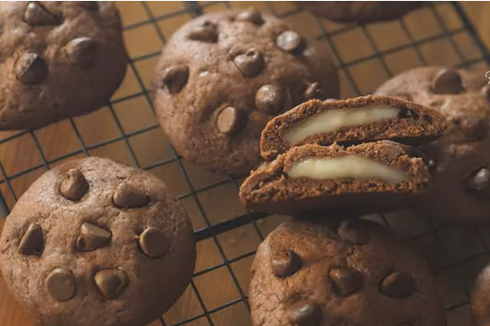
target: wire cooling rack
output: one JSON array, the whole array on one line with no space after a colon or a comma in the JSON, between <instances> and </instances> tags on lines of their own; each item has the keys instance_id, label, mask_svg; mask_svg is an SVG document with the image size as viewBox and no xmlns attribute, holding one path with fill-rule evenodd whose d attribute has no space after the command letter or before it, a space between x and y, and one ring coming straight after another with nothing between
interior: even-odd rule
<instances>
[{"instance_id":1,"label":"wire cooling rack","mask_svg":"<svg viewBox=\"0 0 490 326\"><path fill-rule=\"evenodd\" d=\"M490 55L459 3L440 3L428 4L397 21L364 26L335 24L326 20L315 19L307 12L298 9L290 2L125 2L119 4L124 23L124 35L130 59L127 76L108 106L87 116L67 120L41 129L16 132L0 132L0 212L5 218L17 199L35 179L48 169L70 159L91 155L108 157L137 166L152 172L164 180L170 189L185 206L193 222L198 243L198 257L196 271L190 286L172 309L151 326L164 325L251 325L247 297L249 270L256 248L263 238L286 217L251 213L246 211L238 200L237 191L241 181L209 173L181 159L167 141L156 122L148 92L153 68L162 47L173 32L186 21L208 12L230 8L246 8L251 5L290 22L296 30L313 38L319 47L330 47L341 76L342 98L370 93L387 78L404 70L423 65L451 65L481 71L482 75L489 69ZM468 306L469 295L475 276L489 259L489 245L484 236L489 229L458 229L422 219L407 212L395 213L367 217L384 224L411 243L428 261L433 270L447 310L449 325L470 325Z\"/></svg>"}]
</instances>

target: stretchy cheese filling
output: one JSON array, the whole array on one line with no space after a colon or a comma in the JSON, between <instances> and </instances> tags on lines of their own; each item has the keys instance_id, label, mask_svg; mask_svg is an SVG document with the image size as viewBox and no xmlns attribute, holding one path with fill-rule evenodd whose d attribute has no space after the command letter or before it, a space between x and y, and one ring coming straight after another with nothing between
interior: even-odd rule
<instances>
[{"instance_id":1,"label":"stretchy cheese filling","mask_svg":"<svg viewBox=\"0 0 490 326\"><path fill-rule=\"evenodd\" d=\"M375 160L360 156L349 155L347 156L332 158L308 158L293 164L291 168L285 172L292 178L300 178L302 177L321 180L326 179L339 179L344 178L367 179L375 178L376 179L381 179L387 182L393 182L398 183L408 178L405 172Z\"/></svg>"},{"instance_id":2,"label":"stretchy cheese filling","mask_svg":"<svg viewBox=\"0 0 490 326\"><path fill-rule=\"evenodd\" d=\"M392 119L397 117L399 110L391 106L385 105L376 105L378 106L365 107L353 109L335 109L326 111L309 118L304 122L298 125L290 127L284 131L283 136L284 140L290 144L298 143L311 136L316 134L332 132L342 127L350 127L368 124L380 121L386 119Z\"/></svg>"}]
</instances>

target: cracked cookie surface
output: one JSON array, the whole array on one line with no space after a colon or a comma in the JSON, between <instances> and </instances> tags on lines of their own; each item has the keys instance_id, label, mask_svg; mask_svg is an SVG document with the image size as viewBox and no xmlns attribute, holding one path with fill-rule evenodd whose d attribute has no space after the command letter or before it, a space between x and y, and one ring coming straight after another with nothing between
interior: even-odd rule
<instances>
[{"instance_id":1,"label":"cracked cookie surface","mask_svg":"<svg viewBox=\"0 0 490 326\"><path fill-rule=\"evenodd\" d=\"M338 78L329 53L321 50L282 21L251 8L243 11L233 10L214 13L197 18L183 26L173 35L162 52L153 80L153 97L160 123L172 144L187 161L195 163L215 172L234 175L244 175L260 163L259 145L260 134L269 119L311 98L324 99L339 96Z\"/></svg>"},{"instance_id":2,"label":"cracked cookie surface","mask_svg":"<svg viewBox=\"0 0 490 326\"><path fill-rule=\"evenodd\" d=\"M1 76L0 87L0 130L38 128L63 119L89 113L105 105L122 81L126 71L127 57L122 38L121 21L116 6L110 2L9 2L0 2L0 22L1 26L0 45Z\"/></svg>"},{"instance_id":3,"label":"cracked cookie surface","mask_svg":"<svg viewBox=\"0 0 490 326\"><path fill-rule=\"evenodd\" d=\"M252 276L249 292L253 325L258 326L351 326L360 325L373 326L378 325L445 326L446 322L442 303L436 293L433 280L423 261L413 253L390 232L376 223L364 220L355 220L345 221L338 225L306 221L292 220L284 223L271 233L259 247L251 270Z\"/></svg>"},{"instance_id":4,"label":"cracked cookie surface","mask_svg":"<svg viewBox=\"0 0 490 326\"><path fill-rule=\"evenodd\" d=\"M163 182L148 172L103 158L91 157L65 163L47 172L36 181L18 201L5 223L0 241L0 263L4 277L12 293L44 324L63 326L143 326L160 316L174 303L187 286L193 273L196 252L195 241L190 222L182 206L170 197Z\"/></svg>"}]
</instances>

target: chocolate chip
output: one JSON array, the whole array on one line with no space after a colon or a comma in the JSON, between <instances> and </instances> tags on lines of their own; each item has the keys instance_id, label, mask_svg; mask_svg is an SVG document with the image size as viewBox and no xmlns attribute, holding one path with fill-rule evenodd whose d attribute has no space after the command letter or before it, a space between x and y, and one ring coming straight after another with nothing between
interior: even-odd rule
<instances>
[{"instance_id":1,"label":"chocolate chip","mask_svg":"<svg viewBox=\"0 0 490 326\"><path fill-rule=\"evenodd\" d=\"M66 173L61 183L59 190L60 194L66 198L73 201L77 201L81 199L85 195L89 188L89 185L85 177L82 172L76 169L69 169Z\"/></svg>"},{"instance_id":2,"label":"chocolate chip","mask_svg":"<svg viewBox=\"0 0 490 326\"><path fill-rule=\"evenodd\" d=\"M306 88L304 92L304 96L305 100L316 99L320 99L323 97L322 94L322 90L320 87L318 82L313 82L315 83L310 83Z\"/></svg>"},{"instance_id":3,"label":"chocolate chip","mask_svg":"<svg viewBox=\"0 0 490 326\"><path fill-rule=\"evenodd\" d=\"M46 62L36 53L30 52L26 52L18 58L15 64L15 72L18 79L23 83L29 85L33 85L41 83L46 77L48 73L48 67Z\"/></svg>"},{"instance_id":4,"label":"chocolate chip","mask_svg":"<svg viewBox=\"0 0 490 326\"><path fill-rule=\"evenodd\" d=\"M461 92L463 88L462 85L462 79L460 75L456 70L452 69L441 69L435 76L432 82L432 91L437 94L457 94Z\"/></svg>"},{"instance_id":5,"label":"chocolate chip","mask_svg":"<svg viewBox=\"0 0 490 326\"><path fill-rule=\"evenodd\" d=\"M244 126L246 122L246 118L244 113L242 113L233 107L227 107L220 111L217 117L216 123L219 131L224 134L231 134L239 132Z\"/></svg>"},{"instance_id":6,"label":"chocolate chip","mask_svg":"<svg viewBox=\"0 0 490 326\"><path fill-rule=\"evenodd\" d=\"M122 208L135 208L142 207L147 205L149 201L149 197L146 195L144 191L126 182L122 182L116 189L113 196L113 201L116 206Z\"/></svg>"},{"instance_id":7,"label":"chocolate chip","mask_svg":"<svg viewBox=\"0 0 490 326\"><path fill-rule=\"evenodd\" d=\"M112 236L111 232L99 226L95 225L91 223L86 222L81 225L80 230L80 235L77 240L77 248L82 251L92 251L105 246L109 244Z\"/></svg>"},{"instance_id":8,"label":"chocolate chip","mask_svg":"<svg viewBox=\"0 0 490 326\"><path fill-rule=\"evenodd\" d=\"M284 250L273 254L270 261L271 265L274 275L278 277L283 278L290 276L297 272L302 266L302 260L294 251L290 250Z\"/></svg>"},{"instance_id":9,"label":"chocolate chip","mask_svg":"<svg viewBox=\"0 0 490 326\"><path fill-rule=\"evenodd\" d=\"M233 60L235 64L245 77L251 78L257 76L262 70L264 66L264 60L262 54L258 51L252 48L252 49L247 50L244 54L240 54L236 56Z\"/></svg>"},{"instance_id":10,"label":"chocolate chip","mask_svg":"<svg viewBox=\"0 0 490 326\"><path fill-rule=\"evenodd\" d=\"M170 67L165 70L164 75L162 82L162 86L170 93L172 94L180 92L187 82L189 77L189 70L188 66L181 64L175 65Z\"/></svg>"},{"instance_id":11,"label":"chocolate chip","mask_svg":"<svg viewBox=\"0 0 490 326\"><path fill-rule=\"evenodd\" d=\"M350 220L346 220L341 223L337 231L338 235L343 239L352 243L356 245L361 245L366 244L369 240L370 236L367 230L356 226L356 221Z\"/></svg>"},{"instance_id":12,"label":"chocolate chip","mask_svg":"<svg viewBox=\"0 0 490 326\"><path fill-rule=\"evenodd\" d=\"M192 40L201 41L211 43L216 43L218 39L218 32L217 27L214 23L207 21L205 21L202 25L194 27L192 31L188 34L188 38Z\"/></svg>"},{"instance_id":13,"label":"chocolate chip","mask_svg":"<svg viewBox=\"0 0 490 326\"><path fill-rule=\"evenodd\" d=\"M321 307L317 304L309 300L305 300L296 303L289 307L287 314L289 320L293 325L298 326L318 326L321 324L321 320L322 314Z\"/></svg>"},{"instance_id":14,"label":"chocolate chip","mask_svg":"<svg viewBox=\"0 0 490 326\"><path fill-rule=\"evenodd\" d=\"M429 170L430 171L434 171L436 169L437 165L437 161L435 159L429 158L428 162L426 164Z\"/></svg>"},{"instance_id":15,"label":"chocolate chip","mask_svg":"<svg viewBox=\"0 0 490 326\"><path fill-rule=\"evenodd\" d=\"M470 140L482 140L487 136L488 132L490 126L488 121L479 119L475 117L469 117L465 119L459 120L459 125L461 130L466 138Z\"/></svg>"},{"instance_id":16,"label":"chocolate chip","mask_svg":"<svg viewBox=\"0 0 490 326\"><path fill-rule=\"evenodd\" d=\"M285 51L290 52L298 52L303 46L303 41L301 36L297 33L293 31L286 31L282 33L276 38L276 43L279 47Z\"/></svg>"},{"instance_id":17,"label":"chocolate chip","mask_svg":"<svg viewBox=\"0 0 490 326\"><path fill-rule=\"evenodd\" d=\"M114 299L120 296L121 294L129 284L129 279L126 273L119 269L103 269L96 273L94 279L97 286L101 292L106 298L110 299Z\"/></svg>"},{"instance_id":18,"label":"chocolate chip","mask_svg":"<svg viewBox=\"0 0 490 326\"><path fill-rule=\"evenodd\" d=\"M337 268L330 270L329 275L331 279L334 290L339 296L345 297L355 293L362 287L364 282L362 274L358 271L354 269L348 268Z\"/></svg>"},{"instance_id":19,"label":"chocolate chip","mask_svg":"<svg viewBox=\"0 0 490 326\"><path fill-rule=\"evenodd\" d=\"M20 242L18 249L20 254L26 255L41 256L44 249L44 238L42 229L39 225L35 224L31 224L23 236Z\"/></svg>"},{"instance_id":20,"label":"chocolate chip","mask_svg":"<svg viewBox=\"0 0 490 326\"><path fill-rule=\"evenodd\" d=\"M148 227L139 237L139 245L143 253L148 256L152 258L158 258L164 255L167 251L169 247L169 243L167 238L163 232L163 231L157 228L153 227Z\"/></svg>"},{"instance_id":21,"label":"chocolate chip","mask_svg":"<svg viewBox=\"0 0 490 326\"><path fill-rule=\"evenodd\" d=\"M381 292L388 296L392 298L399 299L406 298L410 296L415 290L415 286L413 278L409 275L405 273L401 272L395 272L390 274L383 279L381 283Z\"/></svg>"},{"instance_id":22,"label":"chocolate chip","mask_svg":"<svg viewBox=\"0 0 490 326\"><path fill-rule=\"evenodd\" d=\"M256 25L262 25L264 22L263 18L260 12L255 8L251 7L252 8L249 8L245 11L237 15L236 20L236 21L249 22L250 22Z\"/></svg>"},{"instance_id":23,"label":"chocolate chip","mask_svg":"<svg viewBox=\"0 0 490 326\"><path fill-rule=\"evenodd\" d=\"M260 87L256 93L255 98L255 104L258 110L270 115L275 115L285 110L290 109L290 99L286 91L282 88L277 85L267 84Z\"/></svg>"},{"instance_id":24,"label":"chocolate chip","mask_svg":"<svg viewBox=\"0 0 490 326\"><path fill-rule=\"evenodd\" d=\"M59 23L57 17L52 14L41 4L37 1L33 1L28 3L24 12L23 20L27 23L32 26L39 25L55 25Z\"/></svg>"},{"instance_id":25,"label":"chocolate chip","mask_svg":"<svg viewBox=\"0 0 490 326\"><path fill-rule=\"evenodd\" d=\"M46 282L46 286L49 293L55 300L60 301L66 301L71 299L75 296L76 288L75 279L72 273L66 269L60 268L55 268L48 276Z\"/></svg>"},{"instance_id":26,"label":"chocolate chip","mask_svg":"<svg viewBox=\"0 0 490 326\"><path fill-rule=\"evenodd\" d=\"M97 58L98 47L98 43L92 39L87 37L79 37L81 38L76 38L67 43L64 50L69 59L71 63L80 67L84 69L88 69L94 65Z\"/></svg>"},{"instance_id":27,"label":"chocolate chip","mask_svg":"<svg viewBox=\"0 0 490 326\"><path fill-rule=\"evenodd\" d=\"M473 192L477 193L481 195L490 193L490 171L486 168L481 168L478 170L468 179L467 184L468 189Z\"/></svg>"}]
</instances>

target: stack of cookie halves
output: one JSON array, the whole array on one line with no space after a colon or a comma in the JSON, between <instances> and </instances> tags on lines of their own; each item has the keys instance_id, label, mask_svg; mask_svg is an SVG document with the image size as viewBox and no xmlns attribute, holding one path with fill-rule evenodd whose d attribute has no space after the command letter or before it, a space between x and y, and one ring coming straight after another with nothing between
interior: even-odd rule
<instances>
[{"instance_id":1,"label":"stack of cookie halves","mask_svg":"<svg viewBox=\"0 0 490 326\"><path fill-rule=\"evenodd\" d=\"M299 326L374 325L444 326L446 322L442 303L435 290L432 277L423 260L411 252L404 243L378 224L356 218L370 213L387 211L407 206L429 187L432 162L414 147L433 141L441 136L446 128L445 118L438 112L416 103L383 96L366 96L345 100L310 100L271 120L263 131L261 138L261 155L266 161L245 180L240 189L240 198L247 207L255 211L293 216L292 220L283 224L273 231L259 247L252 268L252 278L249 294L253 325L295 325Z\"/></svg>"},{"instance_id":2,"label":"stack of cookie halves","mask_svg":"<svg viewBox=\"0 0 490 326\"><path fill-rule=\"evenodd\" d=\"M247 178L240 189L240 197L247 207L256 211L294 216L327 215L331 218L356 217L363 214L386 211L402 207L429 185L430 160L412 146L428 143L440 137L446 128L445 118L439 112L415 103L388 97L374 95L339 101L329 100L323 102L312 99L271 120L261 134L261 155L266 161Z\"/></svg>"}]
</instances>

